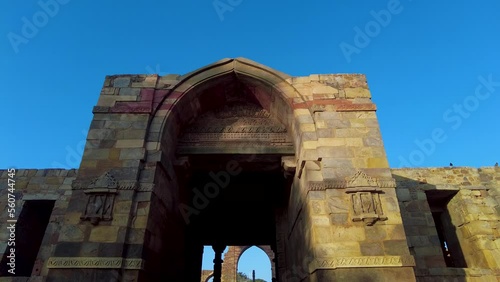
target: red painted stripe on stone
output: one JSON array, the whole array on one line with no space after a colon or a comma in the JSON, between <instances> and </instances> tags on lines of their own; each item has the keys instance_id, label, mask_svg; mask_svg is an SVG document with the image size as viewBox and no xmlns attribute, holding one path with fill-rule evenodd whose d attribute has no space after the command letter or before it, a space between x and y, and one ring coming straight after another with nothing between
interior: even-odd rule
<instances>
[{"instance_id":1,"label":"red painted stripe on stone","mask_svg":"<svg viewBox=\"0 0 500 282\"><path fill-rule=\"evenodd\" d=\"M292 105L293 109L307 109L310 107L305 103L297 103Z\"/></svg>"},{"instance_id":2,"label":"red painted stripe on stone","mask_svg":"<svg viewBox=\"0 0 500 282\"><path fill-rule=\"evenodd\" d=\"M352 104L348 105L337 105L336 110L337 111L341 112L354 111L375 111L376 109L376 105L374 104Z\"/></svg>"},{"instance_id":3,"label":"red painted stripe on stone","mask_svg":"<svg viewBox=\"0 0 500 282\"><path fill-rule=\"evenodd\" d=\"M316 100L331 99L332 99L332 97L328 97L332 95L324 94L313 94L313 99Z\"/></svg>"},{"instance_id":4,"label":"red painted stripe on stone","mask_svg":"<svg viewBox=\"0 0 500 282\"><path fill-rule=\"evenodd\" d=\"M171 94L167 97L170 98L179 98L185 93L183 92L173 91L175 92L169 93Z\"/></svg>"},{"instance_id":5,"label":"red painted stripe on stone","mask_svg":"<svg viewBox=\"0 0 500 282\"><path fill-rule=\"evenodd\" d=\"M158 104L159 103L160 103L163 98L167 95L168 91L169 90L156 90L155 92L154 99L154 103Z\"/></svg>"},{"instance_id":6,"label":"red painted stripe on stone","mask_svg":"<svg viewBox=\"0 0 500 282\"><path fill-rule=\"evenodd\" d=\"M140 92L140 101L153 101L155 94L155 93L154 89L150 88L142 88Z\"/></svg>"},{"instance_id":7,"label":"red painted stripe on stone","mask_svg":"<svg viewBox=\"0 0 500 282\"><path fill-rule=\"evenodd\" d=\"M317 100L309 101L307 101L312 103L310 104L319 105L335 105L342 104L346 103L341 101L343 100L334 99L330 99L328 100Z\"/></svg>"}]
</instances>

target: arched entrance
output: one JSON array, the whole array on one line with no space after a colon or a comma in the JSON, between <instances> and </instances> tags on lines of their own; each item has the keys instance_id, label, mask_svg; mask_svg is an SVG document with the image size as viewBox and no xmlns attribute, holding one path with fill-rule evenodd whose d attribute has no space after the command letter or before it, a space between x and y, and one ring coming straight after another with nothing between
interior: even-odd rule
<instances>
[{"instance_id":1,"label":"arched entrance","mask_svg":"<svg viewBox=\"0 0 500 282\"><path fill-rule=\"evenodd\" d=\"M238 272L238 268L241 256L252 246L230 246L228 250L224 256L224 262L222 266L222 281L236 281L236 276ZM256 247L263 251L267 256L269 260L271 267L271 276L275 278L276 277L275 260L275 254L271 247L262 245Z\"/></svg>"},{"instance_id":2,"label":"arched entrance","mask_svg":"<svg viewBox=\"0 0 500 282\"><path fill-rule=\"evenodd\" d=\"M292 77L246 59L225 59L185 75L123 75L106 77L87 139L87 143L77 177L72 184L71 194L55 249L46 266L51 281L106 280L159 281L200 281L203 245L213 246L215 252L214 281L220 281L222 252L225 246L270 245L275 255L276 277L278 281L320 281L378 279L412 281L414 274L395 192L395 183L388 165L375 113L376 106L371 102L365 76L356 74L320 75Z\"/></svg>"},{"instance_id":3,"label":"arched entrance","mask_svg":"<svg viewBox=\"0 0 500 282\"><path fill-rule=\"evenodd\" d=\"M175 175L157 174L156 183L160 186L170 187L168 193L158 191L158 202L169 202L173 208L161 224L165 230L175 229L179 234L179 240L171 241L171 235L158 230L157 236L163 239L165 260L176 265L169 272L165 267L161 268L163 277L173 279L180 277L186 281L200 281L202 250L204 245L214 246L217 261L221 261L221 253L225 246L268 245L277 250L277 239L280 235L279 224L286 212L295 168L297 148L296 143L301 135L294 118L291 100L300 98L296 91L287 84L283 75L267 68L259 67L250 62L238 60L212 65L188 75L160 104L158 113L167 114L153 118L153 123L161 124L157 135L159 148L158 153L166 160L175 160L171 164L175 171ZM221 281L221 265L216 263L214 267L214 281ZM171 261L167 256L176 257L176 262Z\"/></svg>"}]
</instances>

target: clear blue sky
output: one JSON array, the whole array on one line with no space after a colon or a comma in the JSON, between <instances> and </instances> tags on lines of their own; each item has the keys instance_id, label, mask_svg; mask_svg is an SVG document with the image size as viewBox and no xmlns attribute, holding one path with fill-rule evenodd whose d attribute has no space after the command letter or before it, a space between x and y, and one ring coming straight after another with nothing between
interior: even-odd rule
<instances>
[{"instance_id":1,"label":"clear blue sky","mask_svg":"<svg viewBox=\"0 0 500 282\"><path fill-rule=\"evenodd\" d=\"M0 168L14 167L27 168L78 167L85 138L105 75L135 73L183 74L223 58L232 57L245 57L294 76L322 73L366 73L377 111L390 166L447 166L451 161L456 166L490 166L500 161L500 136L498 110L500 102L500 2L496 0L473 1L373 0L311 1L213 0L205 1L93 1L59 0L58 4L44 7L36 1L10 1L3 3L1 8L0 72L3 132L0 144ZM40 0L45 3L56 1Z\"/></svg>"}]
</instances>

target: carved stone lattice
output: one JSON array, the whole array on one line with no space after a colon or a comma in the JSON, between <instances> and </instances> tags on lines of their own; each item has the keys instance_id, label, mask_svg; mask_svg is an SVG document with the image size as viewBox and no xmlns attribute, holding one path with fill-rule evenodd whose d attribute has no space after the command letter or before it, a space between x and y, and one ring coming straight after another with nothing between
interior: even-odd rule
<instances>
[{"instance_id":1,"label":"carved stone lattice","mask_svg":"<svg viewBox=\"0 0 500 282\"><path fill-rule=\"evenodd\" d=\"M90 220L93 225L97 225L102 220L112 220L112 212L114 203L114 199L117 192L118 183L114 177L110 173L106 172L101 177L97 178L90 183L88 187L89 189L84 191L87 197L87 201L84 213L81 217L82 220Z\"/></svg>"},{"instance_id":2,"label":"carved stone lattice","mask_svg":"<svg viewBox=\"0 0 500 282\"><path fill-rule=\"evenodd\" d=\"M387 218L383 212L379 194L382 193L377 182L377 180L372 178L359 170L355 175L346 181L346 191L350 196L351 204L350 206L352 218L354 222L362 221L369 226L373 225L376 221L383 220L387 220Z\"/></svg>"}]
</instances>

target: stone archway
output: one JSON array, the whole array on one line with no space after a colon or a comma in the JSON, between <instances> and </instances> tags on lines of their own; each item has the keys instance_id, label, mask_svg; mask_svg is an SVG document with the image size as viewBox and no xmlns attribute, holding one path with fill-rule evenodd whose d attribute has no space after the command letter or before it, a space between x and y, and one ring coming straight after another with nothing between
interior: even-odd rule
<instances>
[{"instance_id":1,"label":"stone archway","mask_svg":"<svg viewBox=\"0 0 500 282\"><path fill-rule=\"evenodd\" d=\"M106 78L94 115L77 178L73 181L71 195L53 255L46 268L51 281L129 279L141 281L200 281L203 245L213 245L219 250L225 245L272 245L276 255L276 274L278 281L330 281L348 278L413 279L413 260L409 253L395 191L395 183L389 168L366 78L357 74L312 75L304 77L292 77L247 59L240 58L222 60L184 75L119 75ZM233 212L253 224L264 222L266 233L244 237L238 228L229 230L224 225L224 215ZM221 126L195 126L201 122L235 118ZM255 217L251 217L252 205L264 206ZM216 197L222 186L229 192L224 196ZM213 204L211 208L202 204L208 200ZM237 175L230 175L241 168L243 172ZM249 117L250 123L238 123ZM224 184L229 175L231 184Z\"/></svg>"},{"instance_id":2,"label":"stone archway","mask_svg":"<svg viewBox=\"0 0 500 282\"><path fill-rule=\"evenodd\" d=\"M224 257L224 262L222 266L222 282L236 281L237 274L238 270L238 263L240 258L246 250L253 246L230 246ZM274 261L274 253L270 246L254 246L265 252L268 257L270 261L272 277L276 278L276 271Z\"/></svg>"},{"instance_id":3,"label":"stone archway","mask_svg":"<svg viewBox=\"0 0 500 282\"><path fill-rule=\"evenodd\" d=\"M278 206L282 206L279 214L284 212L296 163L296 154L300 152L303 127L296 125L292 102L303 99L286 80L286 75L246 60L237 59L218 62L180 78L175 87L171 88L163 101L159 102L158 110L152 121L152 126L158 128L158 132L150 131L148 139L157 139L156 151L152 150L148 162L156 160L165 168L155 173L157 187L172 187L166 195L163 190L155 194L159 202L169 203L163 206L176 206L164 219L175 218L170 225L163 223L165 229L175 229L182 234L184 244L166 244L165 248L181 257L176 263L186 262L184 266L178 265L175 269L184 269L184 275L196 273L195 269L201 266L201 246L216 244L219 236L225 236L223 244L230 245L253 244L275 244L285 231L275 227ZM222 211L240 208L241 204L233 205L231 200L210 215L202 218L207 200L217 199L226 177L231 177L231 186L246 187L245 180L261 179L260 183L254 182L255 187L264 187L265 179L271 178L270 182L279 188L272 202L268 202L260 217L268 228L267 233L255 234L254 241L232 241L245 239L237 231L213 233L225 226L215 219L225 217ZM240 202L252 194L226 192L226 194ZM200 237L202 230L212 230L211 234ZM248 215L247 222L258 220ZM163 231L152 231L160 237ZM173 168L174 174L168 174L169 167ZM232 187L225 190L234 191L240 188ZM239 210L240 218L245 212ZM262 200L267 197L261 192Z\"/></svg>"}]
</instances>

